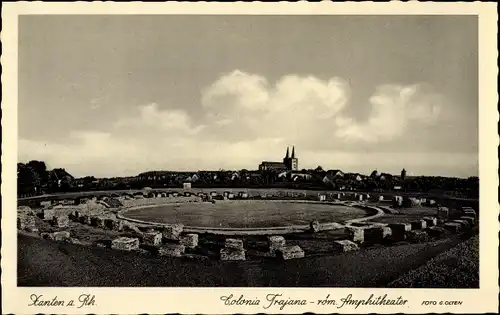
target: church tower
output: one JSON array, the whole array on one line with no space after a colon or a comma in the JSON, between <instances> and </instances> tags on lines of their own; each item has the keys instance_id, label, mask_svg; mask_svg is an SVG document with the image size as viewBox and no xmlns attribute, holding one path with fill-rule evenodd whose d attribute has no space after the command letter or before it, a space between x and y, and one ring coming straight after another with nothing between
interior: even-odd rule
<instances>
[{"instance_id":1,"label":"church tower","mask_svg":"<svg viewBox=\"0 0 500 315\"><path fill-rule=\"evenodd\" d=\"M283 164L287 167L285 168L290 169L290 162L289 147L287 147L286 155L283 159Z\"/></svg>"},{"instance_id":2,"label":"church tower","mask_svg":"<svg viewBox=\"0 0 500 315\"><path fill-rule=\"evenodd\" d=\"M295 150L294 145L292 149L292 154L290 160L290 165L289 169L291 169L293 171L297 171L298 169L298 158L295 157Z\"/></svg>"},{"instance_id":3,"label":"church tower","mask_svg":"<svg viewBox=\"0 0 500 315\"><path fill-rule=\"evenodd\" d=\"M298 169L298 160L299 159L295 158L295 150L293 146L292 151L291 158L289 152L289 147L287 147L286 155L283 160L283 164L285 165L287 170L297 171Z\"/></svg>"}]
</instances>

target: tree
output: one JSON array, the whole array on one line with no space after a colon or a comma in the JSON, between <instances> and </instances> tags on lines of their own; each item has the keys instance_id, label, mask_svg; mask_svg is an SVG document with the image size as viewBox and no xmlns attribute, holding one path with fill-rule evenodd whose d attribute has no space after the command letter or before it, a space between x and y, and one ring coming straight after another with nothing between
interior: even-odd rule
<instances>
[{"instance_id":1,"label":"tree","mask_svg":"<svg viewBox=\"0 0 500 315\"><path fill-rule=\"evenodd\" d=\"M18 163L17 168L17 175L18 179L17 183L18 189L18 195L32 195L41 193L41 182L39 174L35 170L34 168L26 164Z\"/></svg>"},{"instance_id":2,"label":"tree","mask_svg":"<svg viewBox=\"0 0 500 315\"><path fill-rule=\"evenodd\" d=\"M46 163L43 161L31 160L33 161L29 161L26 165L31 168L38 174L40 181L40 185L44 186L47 184L49 177L49 172L48 174Z\"/></svg>"}]
</instances>

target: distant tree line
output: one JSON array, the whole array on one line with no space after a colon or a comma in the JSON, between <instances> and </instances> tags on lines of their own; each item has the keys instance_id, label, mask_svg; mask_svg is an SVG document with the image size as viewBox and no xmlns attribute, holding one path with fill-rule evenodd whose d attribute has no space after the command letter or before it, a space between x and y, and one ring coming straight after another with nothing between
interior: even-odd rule
<instances>
[{"instance_id":1,"label":"distant tree line","mask_svg":"<svg viewBox=\"0 0 500 315\"><path fill-rule=\"evenodd\" d=\"M237 171L222 170L214 171L181 172L158 171L141 173L137 176L108 178L97 178L90 176L75 179L62 168L48 170L44 161L33 161L26 163L18 163L17 167L18 185L18 196L30 196L48 193L97 190L117 190L140 189L145 187L158 188L180 188L184 182L190 182L193 188L225 187L230 188L276 188L334 190L351 190L371 192L380 192L396 190L410 192L438 193L457 197L478 198L479 194L479 177L470 177L466 179L442 177L421 176L408 178L403 178L386 174L387 176L376 175L375 171L369 176L357 174L345 174L341 176L328 177L333 171L326 171L320 166L314 169L299 171L303 176L296 176L289 172L285 174L281 171L268 170L264 171L250 171L245 169Z\"/></svg>"}]
</instances>

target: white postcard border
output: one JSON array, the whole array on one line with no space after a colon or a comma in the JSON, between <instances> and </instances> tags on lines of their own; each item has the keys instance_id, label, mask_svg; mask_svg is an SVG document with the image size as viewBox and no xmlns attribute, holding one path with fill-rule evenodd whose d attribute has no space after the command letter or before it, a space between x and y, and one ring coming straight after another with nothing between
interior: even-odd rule
<instances>
[{"instance_id":1,"label":"white postcard border","mask_svg":"<svg viewBox=\"0 0 500 315\"><path fill-rule=\"evenodd\" d=\"M498 191L497 128L498 114L496 105L498 101L497 90L496 3L434 3L430 2L352 3L240 3L148 3L134 2L124 3L102 2L89 3L85 2L63 3L18 2L4 4L2 12L3 27L2 36L3 49L2 60L2 127L3 131L2 152L2 261L2 304L4 312L20 314L47 313L79 314L98 313L130 314L143 313L225 314L242 313L246 314L265 313L399 313L463 313L496 312L498 308ZM482 218L480 225L480 289L371 289L349 288L89 288L17 288L16 200L17 126L17 17L23 14L294 14L375 15L419 14L438 15L462 14L479 15L479 153L480 203ZM387 294L394 299L400 296L409 301L405 306L361 306L356 309L352 307L319 306L312 303L305 306L294 306L265 308L266 294L283 294L283 298L306 299L313 302L324 298L327 294L336 299L352 294L354 298L365 299L371 294L379 295ZM95 295L96 307L29 307L31 294L42 294L47 297L57 296L61 300L77 299L82 294ZM220 297L231 293L236 296L243 294L250 299L259 298L262 302L260 306L225 306ZM460 306L440 305L424 306L422 301L459 301L464 301Z\"/></svg>"}]
</instances>

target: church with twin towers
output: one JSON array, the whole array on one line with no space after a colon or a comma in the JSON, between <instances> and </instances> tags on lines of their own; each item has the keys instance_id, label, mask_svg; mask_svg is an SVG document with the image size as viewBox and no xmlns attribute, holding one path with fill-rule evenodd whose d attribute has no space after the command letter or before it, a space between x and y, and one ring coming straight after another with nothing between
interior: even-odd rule
<instances>
[{"instance_id":1,"label":"church with twin towers","mask_svg":"<svg viewBox=\"0 0 500 315\"><path fill-rule=\"evenodd\" d=\"M297 171L298 169L298 159L295 154L295 148L293 145L291 154L290 156L289 147L287 147L286 154L282 162L277 162L263 161L259 166L259 170L262 171L272 170L279 171Z\"/></svg>"}]
</instances>

